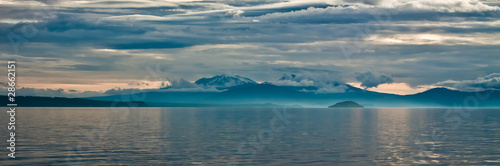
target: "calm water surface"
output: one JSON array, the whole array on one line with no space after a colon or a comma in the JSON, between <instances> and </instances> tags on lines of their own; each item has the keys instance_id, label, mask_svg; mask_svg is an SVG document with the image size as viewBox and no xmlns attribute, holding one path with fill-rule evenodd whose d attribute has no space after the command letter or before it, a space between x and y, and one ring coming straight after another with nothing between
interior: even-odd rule
<instances>
[{"instance_id":1,"label":"calm water surface","mask_svg":"<svg viewBox=\"0 0 500 166\"><path fill-rule=\"evenodd\" d=\"M256 109L234 108L52 108L18 108L16 118L16 150L17 159L13 160L7 158L8 149L4 148L0 161L0 165L196 165L413 165L417 164L440 165L500 165L500 109L479 109L461 112L446 112L448 109L343 109L339 110L323 109ZM9 115L4 111L0 116L0 124L7 126ZM2 127L1 138L8 140L7 127ZM2 141L3 146L8 146L7 141Z\"/></svg>"}]
</instances>

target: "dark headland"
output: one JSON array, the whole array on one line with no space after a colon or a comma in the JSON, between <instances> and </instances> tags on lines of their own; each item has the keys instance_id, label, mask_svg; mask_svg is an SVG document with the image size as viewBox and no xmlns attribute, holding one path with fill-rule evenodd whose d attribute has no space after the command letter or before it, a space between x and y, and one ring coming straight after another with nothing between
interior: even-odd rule
<instances>
[{"instance_id":1,"label":"dark headland","mask_svg":"<svg viewBox=\"0 0 500 166\"><path fill-rule=\"evenodd\" d=\"M342 101L344 102L339 102L333 105L329 106L329 108L363 108L363 106L353 101Z\"/></svg>"}]
</instances>

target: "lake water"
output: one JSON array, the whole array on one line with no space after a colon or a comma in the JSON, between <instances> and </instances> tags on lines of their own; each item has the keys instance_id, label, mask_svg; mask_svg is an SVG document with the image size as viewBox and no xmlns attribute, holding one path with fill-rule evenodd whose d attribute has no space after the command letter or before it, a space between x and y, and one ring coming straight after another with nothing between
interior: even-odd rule
<instances>
[{"instance_id":1,"label":"lake water","mask_svg":"<svg viewBox=\"0 0 500 166\"><path fill-rule=\"evenodd\" d=\"M0 165L69 165L73 164L86 165L173 165L406 165L410 164L475 165L500 165L500 109L455 110L441 109L338 109L306 109L278 108L274 109L216 108L24 108L18 108L16 118L16 159L7 159L8 143L4 141L0 161ZM0 124L4 125L1 138L8 140L7 124L9 116L5 111L0 116Z\"/></svg>"}]
</instances>

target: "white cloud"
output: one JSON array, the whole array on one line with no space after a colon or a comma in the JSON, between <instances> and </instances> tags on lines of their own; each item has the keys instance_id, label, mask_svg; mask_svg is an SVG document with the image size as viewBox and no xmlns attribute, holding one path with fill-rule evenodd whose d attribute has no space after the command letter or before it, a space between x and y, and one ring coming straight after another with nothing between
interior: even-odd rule
<instances>
[{"instance_id":1,"label":"white cloud","mask_svg":"<svg viewBox=\"0 0 500 166\"><path fill-rule=\"evenodd\" d=\"M402 10L423 10L427 11L448 12L452 13L455 12L473 12L494 11L498 11L500 8L495 6L490 6L481 2L477 0L415 0L411 1L407 0L401 0L395 3L393 7L398 8Z\"/></svg>"},{"instance_id":2,"label":"white cloud","mask_svg":"<svg viewBox=\"0 0 500 166\"><path fill-rule=\"evenodd\" d=\"M500 33L479 33L467 34L445 33L422 33L418 34L399 34L383 35L379 34L371 35L364 40L373 44L392 45L500 45Z\"/></svg>"},{"instance_id":3,"label":"white cloud","mask_svg":"<svg viewBox=\"0 0 500 166\"><path fill-rule=\"evenodd\" d=\"M56 4L56 6L61 7L87 8L126 8L149 7L163 7L167 6L171 7L175 7L180 3L192 2L201 1L199 0L173 0L169 1L155 0L99 0L85 1L87 0L79 1L73 1L69 0L67 1L60 1L60 2Z\"/></svg>"},{"instance_id":4,"label":"white cloud","mask_svg":"<svg viewBox=\"0 0 500 166\"><path fill-rule=\"evenodd\" d=\"M435 86L443 86L452 88L464 91L474 91L483 90L496 89L500 89L500 73L492 73L492 74L482 77L480 77L474 80L463 80L461 81L449 80L436 83Z\"/></svg>"},{"instance_id":5,"label":"white cloud","mask_svg":"<svg viewBox=\"0 0 500 166\"><path fill-rule=\"evenodd\" d=\"M337 85L337 86L331 83L321 83L318 85L320 85L316 93L345 93L348 88L345 84Z\"/></svg>"},{"instance_id":6,"label":"white cloud","mask_svg":"<svg viewBox=\"0 0 500 166\"><path fill-rule=\"evenodd\" d=\"M286 74L278 80L272 83L276 85L285 86L313 86L319 89L312 92L319 93L341 93L345 92L347 88L346 83L342 82L342 78L339 75L326 73L318 73L304 72L305 74L298 75L294 74Z\"/></svg>"},{"instance_id":7,"label":"white cloud","mask_svg":"<svg viewBox=\"0 0 500 166\"><path fill-rule=\"evenodd\" d=\"M164 88L171 89L175 89L192 88L196 88L199 86L195 84L183 79L179 79L181 80L170 81Z\"/></svg>"},{"instance_id":8,"label":"white cloud","mask_svg":"<svg viewBox=\"0 0 500 166\"><path fill-rule=\"evenodd\" d=\"M383 0L377 1L359 0L357 1L346 1L338 3L343 4L351 2L364 2L370 5L361 5L339 6L323 8L317 8L311 7L305 10L286 12L280 12L272 13L257 17L247 18L247 21L258 20L262 21L279 22L320 23L326 23L331 22L340 23L344 22L344 23L364 21L369 21L373 20L373 16L389 17L389 18L397 16L402 17L406 17L406 19L422 19L414 15L418 13L425 15L432 15L433 12L445 14L446 13L469 13L492 12L496 12L500 11L500 7L496 6L490 6L476 0L411 0ZM434 14L437 16L440 14Z\"/></svg>"},{"instance_id":9,"label":"white cloud","mask_svg":"<svg viewBox=\"0 0 500 166\"><path fill-rule=\"evenodd\" d=\"M240 15L244 13L244 11L240 10L232 10L227 12L226 11L226 15L228 15L234 18L238 18L242 16Z\"/></svg>"},{"instance_id":10,"label":"white cloud","mask_svg":"<svg viewBox=\"0 0 500 166\"><path fill-rule=\"evenodd\" d=\"M495 6L490 6L478 0L343 0L342 3L361 3L371 5L378 7L397 9L401 11L425 11L448 12L473 12L492 11L496 11L500 8Z\"/></svg>"},{"instance_id":11,"label":"white cloud","mask_svg":"<svg viewBox=\"0 0 500 166\"><path fill-rule=\"evenodd\" d=\"M200 16L162 16L146 15L134 14L132 15L110 16L110 17L103 18L102 21L175 21L197 19L202 19L206 17Z\"/></svg>"},{"instance_id":12,"label":"white cloud","mask_svg":"<svg viewBox=\"0 0 500 166\"><path fill-rule=\"evenodd\" d=\"M285 86L314 86L314 81L310 80L305 80L305 79L303 80L296 81L292 80L280 80L273 82L274 85Z\"/></svg>"}]
</instances>

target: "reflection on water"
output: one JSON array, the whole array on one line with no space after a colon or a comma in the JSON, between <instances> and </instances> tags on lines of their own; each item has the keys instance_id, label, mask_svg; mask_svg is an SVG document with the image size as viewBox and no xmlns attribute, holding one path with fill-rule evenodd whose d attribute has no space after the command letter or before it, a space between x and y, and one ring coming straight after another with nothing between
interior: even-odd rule
<instances>
[{"instance_id":1,"label":"reflection on water","mask_svg":"<svg viewBox=\"0 0 500 166\"><path fill-rule=\"evenodd\" d=\"M286 125L280 124L281 130L272 129L271 121L282 118L269 109L218 108L32 108L18 108L16 118L17 128L16 160L7 159L7 149L0 161L2 165L28 164L57 165L79 164L84 165L223 165L230 164L285 165L395 165L403 164L486 165L500 164L500 110L485 109L473 111L470 117L463 118L458 129L443 120L444 109L343 109L339 110L325 109L285 109L292 117ZM0 124L7 124L9 114L0 114ZM8 131L2 128L2 138L8 139ZM248 145L244 154L241 150L241 144Z\"/></svg>"}]
</instances>

